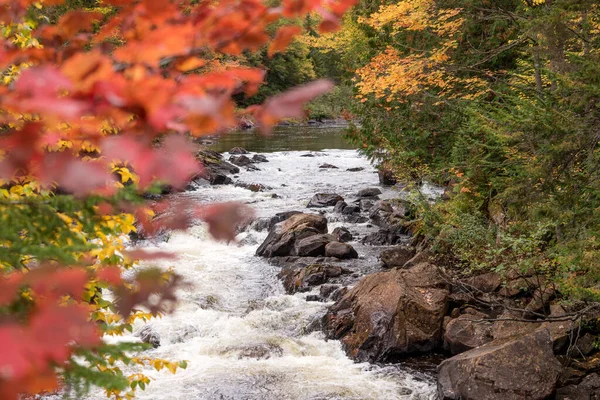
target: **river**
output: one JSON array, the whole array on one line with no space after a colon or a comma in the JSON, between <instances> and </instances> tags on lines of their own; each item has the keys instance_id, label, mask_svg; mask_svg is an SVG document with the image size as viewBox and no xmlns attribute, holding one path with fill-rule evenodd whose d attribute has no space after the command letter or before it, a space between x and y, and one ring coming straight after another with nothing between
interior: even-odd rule
<instances>
[{"instance_id":1,"label":"river","mask_svg":"<svg viewBox=\"0 0 600 400\"><path fill-rule=\"evenodd\" d=\"M239 235L236 243L226 244L213 241L201 224L184 233L173 233L166 242L146 244L147 248L175 252L179 256L176 261L158 262L164 268L171 266L195 286L180 292L181 301L175 313L149 322L150 327L160 335L161 346L146 352L148 356L188 361L188 368L174 375L167 371L157 372L149 368L143 372L153 379L145 391L138 391L138 399L217 400L389 400L397 399L430 400L435 398L435 383L431 377L399 365L376 365L354 362L346 356L339 341L326 341L322 332L306 330L315 318L319 318L332 303L305 300L312 292L287 295L277 277L279 269L253 254L268 232L250 230ZM316 192L334 192L350 199L360 189L379 185L376 170L341 138L341 129L303 128L278 128L270 138L244 131L223 137L214 147L221 151L238 145L265 155L270 162L258 164L259 171L242 170L234 180L267 185L273 189L257 193L232 185L199 187L184 194L200 202L241 201L253 207L257 215L267 217L287 210L305 210L308 201ZM359 243L352 243L364 259L376 265L374 253ZM329 231L343 224L328 211ZM319 169L324 162L335 165L338 169ZM90 394L89 399L106 398L99 391ZM396 196L390 189L385 189L382 197ZM350 173L347 169L358 167L364 170ZM137 340L132 335L124 340ZM352 229L368 229L357 225Z\"/></svg>"}]
</instances>

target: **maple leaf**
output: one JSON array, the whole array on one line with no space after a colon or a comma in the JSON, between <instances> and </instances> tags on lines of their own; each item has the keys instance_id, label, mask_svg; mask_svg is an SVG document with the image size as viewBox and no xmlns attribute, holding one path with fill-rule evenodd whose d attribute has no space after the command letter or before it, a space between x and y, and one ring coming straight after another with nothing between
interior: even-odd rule
<instances>
[{"instance_id":1,"label":"maple leaf","mask_svg":"<svg viewBox=\"0 0 600 400\"><path fill-rule=\"evenodd\" d=\"M216 240L234 240L236 235L236 230L238 226L250 220L253 214L249 208L239 203L231 202L229 203L214 204L206 206L199 206L196 210L196 215L208 224L210 233Z\"/></svg>"},{"instance_id":2,"label":"maple leaf","mask_svg":"<svg viewBox=\"0 0 600 400\"><path fill-rule=\"evenodd\" d=\"M285 50L291 42L294 36L300 34L301 28L297 26L284 26L279 29L274 39L270 44L267 53L270 58L276 53Z\"/></svg>"},{"instance_id":3,"label":"maple leaf","mask_svg":"<svg viewBox=\"0 0 600 400\"><path fill-rule=\"evenodd\" d=\"M285 118L301 118L304 114L304 107L306 103L315 98L330 91L333 87L333 83L325 79L321 79L302 86L297 87L271 98L261 107L256 109L255 114L256 118L261 124L264 131L268 132L270 127L279 121Z\"/></svg>"}]
</instances>

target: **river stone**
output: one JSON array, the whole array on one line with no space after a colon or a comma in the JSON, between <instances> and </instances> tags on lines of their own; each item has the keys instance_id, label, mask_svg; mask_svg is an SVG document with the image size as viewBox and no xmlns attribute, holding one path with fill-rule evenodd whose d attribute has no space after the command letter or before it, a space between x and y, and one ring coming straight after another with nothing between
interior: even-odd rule
<instances>
[{"instance_id":1,"label":"river stone","mask_svg":"<svg viewBox=\"0 0 600 400\"><path fill-rule=\"evenodd\" d=\"M335 257L341 259L349 259L358 258L358 254L352 246L348 244L335 241L332 241L325 246L325 257Z\"/></svg>"},{"instance_id":2,"label":"river stone","mask_svg":"<svg viewBox=\"0 0 600 400\"><path fill-rule=\"evenodd\" d=\"M404 237L395 232L392 232L382 229L377 232L372 233L367 235L362 239L362 243L367 245L378 246L395 245L401 243Z\"/></svg>"},{"instance_id":3,"label":"river stone","mask_svg":"<svg viewBox=\"0 0 600 400\"><path fill-rule=\"evenodd\" d=\"M252 160L253 162L258 163L269 162L266 156L259 154L255 154L254 156L253 154Z\"/></svg>"},{"instance_id":4,"label":"river stone","mask_svg":"<svg viewBox=\"0 0 600 400\"><path fill-rule=\"evenodd\" d=\"M160 336L150 325L146 325L141 328L137 335L143 343L151 344L154 348L158 348L160 345Z\"/></svg>"},{"instance_id":5,"label":"river stone","mask_svg":"<svg viewBox=\"0 0 600 400\"><path fill-rule=\"evenodd\" d=\"M486 314L474 310L471 312L463 314L449 322L445 329L444 338L444 348L452 354L458 354L480 346L492 340L491 330L492 322L477 321L488 318Z\"/></svg>"},{"instance_id":6,"label":"river stone","mask_svg":"<svg viewBox=\"0 0 600 400\"><path fill-rule=\"evenodd\" d=\"M335 206L338 201L344 201L343 197L337 194L331 193L320 193L314 195L311 199L307 206L309 208L321 208L331 206Z\"/></svg>"},{"instance_id":7,"label":"river stone","mask_svg":"<svg viewBox=\"0 0 600 400\"><path fill-rule=\"evenodd\" d=\"M440 399L457 400L540 400L548 398L554 391L561 369L561 365L554 356L552 349L552 340L547 329L542 328L526 335L496 340L443 361L438 368L438 395Z\"/></svg>"},{"instance_id":8,"label":"river stone","mask_svg":"<svg viewBox=\"0 0 600 400\"><path fill-rule=\"evenodd\" d=\"M343 211L348 205L345 201L338 201L335 205L333 211L336 213L342 213Z\"/></svg>"},{"instance_id":9,"label":"river stone","mask_svg":"<svg viewBox=\"0 0 600 400\"><path fill-rule=\"evenodd\" d=\"M596 400L600 399L600 375L593 373L583 378L583 380L577 385L571 385L560 388L557 391L555 399L558 400Z\"/></svg>"},{"instance_id":10,"label":"river stone","mask_svg":"<svg viewBox=\"0 0 600 400\"><path fill-rule=\"evenodd\" d=\"M310 290L311 287L323 284L330 278L341 276L345 271L339 266L327 264L312 264L305 267L290 267L282 269L278 276L282 280L284 288L288 294L293 294L297 292L304 292Z\"/></svg>"},{"instance_id":11,"label":"river stone","mask_svg":"<svg viewBox=\"0 0 600 400\"><path fill-rule=\"evenodd\" d=\"M324 256L326 253L326 245L330 242L335 241L335 237L331 235L327 234L319 234L315 235L312 235L301 239L296 242L294 248L294 254L303 257L309 257Z\"/></svg>"},{"instance_id":12,"label":"river stone","mask_svg":"<svg viewBox=\"0 0 600 400\"><path fill-rule=\"evenodd\" d=\"M401 267L415 255L415 249L411 247L407 246L398 246L393 248L384 250L380 253L380 258L383 263L385 267L390 268L397 267Z\"/></svg>"},{"instance_id":13,"label":"river stone","mask_svg":"<svg viewBox=\"0 0 600 400\"><path fill-rule=\"evenodd\" d=\"M321 165L318 167L321 169L340 169L336 166L331 164L325 163Z\"/></svg>"},{"instance_id":14,"label":"river stone","mask_svg":"<svg viewBox=\"0 0 600 400\"><path fill-rule=\"evenodd\" d=\"M355 205L348 205L342 210L342 214L345 215L350 215L360 213L360 207Z\"/></svg>"},{"instance_id":15,"label":"river stone","mask_svg":"<svg viewBox=\"0 0 600 400\"><path fill-rule=\"evenodd\" d=\"M352 358L359 361L383 362L392 358L412 353L420 353L432 351L440 344L442 336L442 323L447 310L448 287L446 283L439 275L435 266L424 262L409 270L391 270L368 275L331 307L325 318L325 329L327 337L341 340L345 349Z\"/></svg>"},{"instance_id":16,"label":"river stone","mask_svg":"<svg viewBox=\"0 0 600 400\"><path fill-rule=\"evenodd\" d=\"M362 167L354 167L346 169L346 171L351 172L359 172L364 170L364 168Z\"/></svg>"},{"instance_id":17,"label":"river stone","mask_svg":"<svg viewBox=\"0 0 600 400\"><path fill-rule=\"evenodd\" d=\"M248 154L249 152L245 149L241 147L233 147L229 152L230 154L234 155Z\"/></svg>"},{"instance_id":18,"label":"river stone","mask_svg":"<svg viewBox=\"0 0 600 400\"><path fill-rule=\"evenodd\" d=\"M353 236L347 228L343 227L337 227L333 230L332 234L336 239L339 242L345 243L353 240Z\"/></svg>"},{"instance_id":19,"label":"river stone","mask_svg":"<svg viewBox=\"0 0 600 400\"><path fill-rule=\"evenodd\" d=\"M362 198L375 197L382 193L380 189L378 188L367 188L360 190L357 195L357 197Z\"/></svg>"},{"instance_id":20,"label":"river stone","mask_svg":"<svg viewBox=\"0 0 600 400\"><path fill-rule=\"evenodd\" d=\"M306 240L308 236L322 234L327 232L327 220L322 215L300 213L291 216L283 221L272 226L266 239L257 249L256 255L266 257L287 256L295 254L295 245L298 240ZM324 253L324 244L323 246L323 255Z\"/></svg>"},{"instance_id":21,"label":"river stone","mask_svg":"<svg viewBox=\"0 0 600 400\"><path fill-rule=\"evenodd\" d=\"M213 173L215 174L210 174L208 177L208 181L213 185L221 185L232 184L233 180L229 177L223 174L219 173Z\"/></svg>"},{"instance_id":22,"label":"river stone","mask_svg":"<svg viewBox=\"0 0 600 400\"><path fill-rule=\"evenodd\" d=\"M246 167L250 166L253 162L250 158L244 155L240 155L238 156L231 156L229 159L230 162L238 166L242 166Z\"/></svg>"}]
</instances>

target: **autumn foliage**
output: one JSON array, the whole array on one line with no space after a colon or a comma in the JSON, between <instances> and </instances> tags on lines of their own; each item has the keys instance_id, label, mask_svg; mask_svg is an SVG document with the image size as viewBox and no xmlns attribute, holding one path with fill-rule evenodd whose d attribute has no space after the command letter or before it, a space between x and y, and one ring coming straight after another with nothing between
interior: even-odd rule
<instances>
[{"instance_id":1,"label":"autumn foliage","mask_svg":"<svg viewBox=\"0 0 600 400\"><path fill-rule=\"evenodd\" d=\"M122 280L121 269L132 267L136 259L153 257L140 250L126 252L121 236L141 227L147 235L162 229L186 229L194 219L205 220L216 239L234 239L235 225L248 215L236 204L204 206L160 202L149 208L140 195L161 185L179 190L202 171L189 138L224 132L237 126L239 117L253 117L265 132L282 118L301 115L304 103L331 89L328 81L317 81L270 99L262 105L239 110L231 96L253 96L263 82L264 71L229 62L239 55L266 47L270 56L285 49L302 30L299 22L306 14L319 13L321 31L334 31L353 0L285 0L279 3L256 0L187 1L143 0L110 0L77 2L16 0L0 0L0 19L3 32L0 59L5 84L0 87L0 162L2 230L0 242L0 398L16 398L19 393L35 393L58 388L58 374L86 385L102 383L109 395L131 398L136 387L144 388L149 379L138 375L126 377L114 362L151 364L158 368L177 369L172 363L126 356L125 347L113 348L102 342L102 335L131 330L131 321L167 310L176 299L173 291L182 284L175 273L141 269L133 280ZM110 288L117 300L108 302L102 295ZM159 295L160 303L148 302L149 295ZM78 364L72 356L84 357L88 364ZM152 216L166 211L164 218L156 219ZM112 379L98 379L104 373Z\"/></svg>"}]
</instances>

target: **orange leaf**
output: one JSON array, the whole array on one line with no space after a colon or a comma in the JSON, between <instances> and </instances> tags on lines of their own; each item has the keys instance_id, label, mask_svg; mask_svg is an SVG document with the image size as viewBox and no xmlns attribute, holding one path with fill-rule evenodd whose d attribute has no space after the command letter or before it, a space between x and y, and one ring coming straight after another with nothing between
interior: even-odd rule
<instances>
[{"instance_id":1,"label":"orange leaf","mask_svg":"<svg viewBox=\"0 0 600 400\"><path fill-rule=\"evenodd\" d=\"M272 57L276 53L285 50L291 42L294 36L298 35L301 31L301 28L297 26L284 26L278 30L276 35L274 39L270 44L268 50L268 57Z\"/></svg>"}]
</instances>

